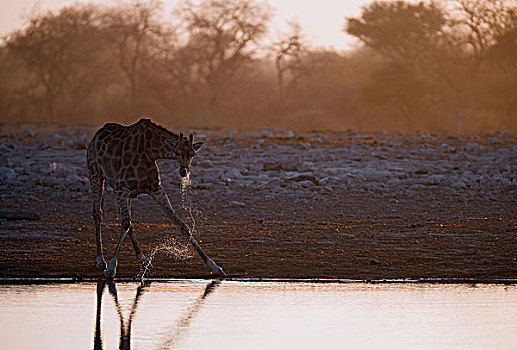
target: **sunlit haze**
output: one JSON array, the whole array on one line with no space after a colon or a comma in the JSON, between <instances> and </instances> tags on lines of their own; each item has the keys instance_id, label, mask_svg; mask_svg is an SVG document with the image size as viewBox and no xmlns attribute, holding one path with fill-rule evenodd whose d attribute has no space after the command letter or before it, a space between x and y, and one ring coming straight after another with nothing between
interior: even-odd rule
<instances>
[{"instance_id":1,"label":"sunlit haze","mask_svg":"<svg viewBox=\"0 0 517 350\"><path fill-rule=\"evenodd\" d=\"M359 15L362 5L368 3L368 0L349 0L345 1L333 0L306 1L286 0L268 0L275 9L275 14L269 34L273 37L284 29L286 21L294 19L301 23L305 34L310 43L315 46L332 47L338 50L352 48L356 40L342 31L345 17ZM0 35L3 36L14 30L21 28L26 19L33 9L48 10L56 10L64 6L79 2L108 3L107 1L97 0L92 1L56 0L19 0L15 1L4 0L0 2ZM178 1L170 0L164 1L165 11L169 11Z\"/></svg>"},{"instance_id":2,"label":"sunlit haze","mask_svg":"<svg viewBox=\"0 0 517 350\"><path fill-rule=\"evenodd\" d=\"M514 46L516 1L485 0L472 2L417 0L321 0L317 1L273 0L65 0L0 0L0 45L5 58L0 65L2 118L10 121L37 120L65 123L87 122L94 124L104 122L109 114L112 121L129 124L144 115L166 125L197 127L261 128L268 127L298 131L319 130L403 131L466 132L516 130L515 116L517 71ZM222 14L228 14L224 23L215 23ZM474 20L475 26L460 25ZM492 20L491 13L499 14L497 20Z\"/></svg>"}]
</instances>

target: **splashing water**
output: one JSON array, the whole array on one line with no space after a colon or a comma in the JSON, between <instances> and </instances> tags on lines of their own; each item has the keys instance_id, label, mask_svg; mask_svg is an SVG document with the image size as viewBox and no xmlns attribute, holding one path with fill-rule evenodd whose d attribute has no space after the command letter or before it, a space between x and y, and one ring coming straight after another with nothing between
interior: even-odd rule
<instances>
[{"instance_id":1,"label":"splashing water","mask_svg":"<svg viewBox=\"0 0 517 350\"><path fill-rule=\"evenodd\" d=\"M190 178L190 173L188 173L187 176L183 177L180 185L181 192L182 202L184 202L187 195L187 191L192 182Z\"/></svg>"},{"instance_id":2,"label":"splashing water","mask_svg":"<svg viewBox=\"0 0 517 350\"><path fill-rule=\"evenodd\" d=\"M153 249L148 256L146 261L142 264L138 277L143 284L145 275L149 272L152 267L152 262L155 256L159 252L163 252L170 258L176 261L184 261L193 257L193 253L189 245L188 239L180 240L171 235L167 235L160 244ZM185 177L183 177L180 185L181 195L181 205L183 210L187 215L187 220L186 224L189 228L192 234L194 233L196 222L193 212L192 204L188 189L192 182L189 174Z\"/></svg>"},{"instance_id":3,"label":"splashing water","mask_svg":"<svg viewBox=\"0 0 517 350\"><path fill-rule=\"evenodd\" d=\"M152 266L152 262L158 252L163 252L167 256L175 261L185 261L190 259L194 256L192 250L188 244L187 240L179 240L171 235L167 235L160 244L153 249L148 256L146 261L144 261L137 277L143 282L146 274L151 270Z\"/></svg>"},{"instance_id":4,"label":"splashing water","mask_svg":"<svg viewBox=\"0 0 517 350\"><path fill-rule=\"evenodd\" d=\"M185 261L192 258L193 254L189 246L187 241L182 242L170 235L168 235L163 239L162 243L154 248L148 256L146 261L143 263L139 273L137 276L143 283L146 274L152 267L152 262L155 256L159 252L164 252L167 256L175 261Z\"/></svg>"},{"instance_id":5,"label":"splashing water","mask_svg":"<svg viewBox=\"0 0 517 350\"><path fill-rule=\"evenodd\" d=\"M188 214L187 217L188 222L186 223L190 230L193 235L195 229L196 223L193 212L192 203L191 199L189 195L188 189L192 182L190 178L190 174L187 174L187 176L182 178L182 181L180 185L182 203L181 204L184 213Z\"/></svg>"}]
</instances>

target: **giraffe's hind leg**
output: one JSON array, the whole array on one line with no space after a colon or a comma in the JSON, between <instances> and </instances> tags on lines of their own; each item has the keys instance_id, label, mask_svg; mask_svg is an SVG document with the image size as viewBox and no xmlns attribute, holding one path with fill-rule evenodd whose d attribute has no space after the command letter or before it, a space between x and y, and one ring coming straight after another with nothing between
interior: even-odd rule
<instances>
[{"instance_id":1,"label":"giraffe's hind leg","mask_svg":"<svg viewBox=\"0 0 517 350\"><path fill-rule=\"evenodd\" d=\"M91 176L92 191L94 195L92 214L95 226L96 234L96 242L97 252L96 263L96 267L101 270L106 270L106 263L103 256L102 244L101 229L102 212L101 208L103 200L104 190L104 179L99 176Z\"/></svg>"},{"instance_id":2,"label":"giraffe's hind leg","mask_svg":"<svg viewBox=\"0 0 517 350\"><path fill-rule=\"evenodd\" d=\"M145 257L141 250L140 251L140 247L138 244L138 240L136 239L136 235L134 231L133 230L133 225L131 225L128 232L131 239L131 243L133 244L133 248L135 251L136 257L144 262L145 261ZM132 202L128 201L128 210L131 214L131 203Z\"/></svg>"},{"instance_id":3,"label":"giraffe's hind leg","mask_svg":"<svg viewBox=\"0 0 517 350\"><path fill-rule=\"evenodd\" d=\"M143 267L150 265L151 262L149 258L144 255L141 251L139 246L138 241L134 232L132 225L131 226L128 233L129 233L132 244L137 258L141 262Z\"/></svg>"},{"instance_id":4,"label":"giraffe's hind leg","mask_svg":"<svg viewBox=\"0 0 517 350\"><path fill-rule=\"evenodd\" d=\"M126 234L132 230L131 220L130 213L130 202L129 195L122 192L119 193L115 192L116 198L120 211L121 229L121 233L113 258L109 262L107 267L104 271L104 275L109 278L111 278L115 276L118 263L118 255L124 238Z\"/></svg>"}]
</instances>

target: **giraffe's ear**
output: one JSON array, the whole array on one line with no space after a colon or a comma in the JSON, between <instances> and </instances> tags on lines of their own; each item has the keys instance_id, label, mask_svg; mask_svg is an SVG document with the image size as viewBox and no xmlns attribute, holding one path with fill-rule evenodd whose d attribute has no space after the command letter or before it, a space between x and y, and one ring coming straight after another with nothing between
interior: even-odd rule
<instances>
[{"instance_id":1,"label":"giraffe's ear","mask_svg":"<svg viewBox=\"0 0 517 350\"><path fill-rule=\"evenodd\" d=\"M197 152L201 149L204 144L203 142L197 142L193 144L193 148L195 152Z\"/></svg>"}]
</instances>

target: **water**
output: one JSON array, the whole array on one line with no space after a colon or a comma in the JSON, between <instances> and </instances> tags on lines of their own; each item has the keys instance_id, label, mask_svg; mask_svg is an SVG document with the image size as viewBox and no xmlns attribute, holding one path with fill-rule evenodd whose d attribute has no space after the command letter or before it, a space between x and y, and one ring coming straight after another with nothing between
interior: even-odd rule
<instances>
[{"instance_id":1,"label":"water","mask_svg":"<svg viewBox=\"0 0 517 350\"><path fill-rule=\"evenodd\" d=\"M189 187L192 183L189 172L184 178L183 176L180 184L181 198L181 204L182 208L186 221L186 223L190 230L193 235L196 227L196 221L194 215L195 210L192 205L192 201L190 196L190 192L188 191Z\"/></svg>"},{"instance_id":2,"label":"water","mask_svg":"<svg viewBox=\"0 0 517 350\"><path fill-rule=\"evenodd\" d=\"M0 332L2 349L89 349L94 348L115 349L124 344L134 349L322 349L336 348L361 349L515 349L517 338L517 286L485 285L383 284L348 283L344 284L262 282L215 282L195 280L189 281L154 282L143 288L137 283L99 283L28 285L0 285Z\"/></svg>"}]
</instances>

